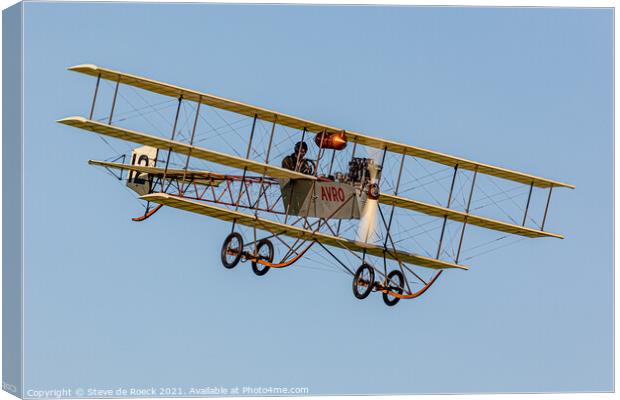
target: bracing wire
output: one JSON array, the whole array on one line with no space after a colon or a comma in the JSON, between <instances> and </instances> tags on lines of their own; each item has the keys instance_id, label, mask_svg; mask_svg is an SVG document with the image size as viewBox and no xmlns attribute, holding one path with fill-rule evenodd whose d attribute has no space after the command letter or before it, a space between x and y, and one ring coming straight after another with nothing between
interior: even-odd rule
<instances>
[{"instance_id":1,"label":"bracing wire","mask_svg":"<svg viewBox=\"0 0 620 400\"><path fill-rule=\"evenodd\" d=\"M162 132L145 116L154 113L165 120L161 112L173 105L174 100L170 100L137 108L120 92L120 97L131 106L133 110L119 113L115 116L114 123L137 117L143 118L158 131ZM440 201L424 186L429 182L434 183L446 190L443 181L449 177L448 170L443 170L431 172L419 161L414 158L427 174L419 178L415 177L409 168L405 167L410 176L414 177L415 182L412 187L401 190L401 194L417 187L422 187L439 205ZM411 217L415 226L398 232L401 236L409 234L407 238L393 240L398 245L409 238L428 256L433 257L417 240L416 236L425 235L432 239L430 233L438 229L442 225L426 227L438 221L429 221L419 224L416 218ZM243 141L245 137L239 133L237 125L244 123L244 129L248 124L248 118L242 118L229 123L217 110L213 109L214 113L225 123L215 128L203 115L199 115L200 119L212 129L204 134L208 135L211 131L215 133L216 138L226 133L233 132ZM479 205L472 210L476 210L492 204L496 206L514 222L516 222L498 203L510 200L522 210L523 208L512 199L522 194L508 195L509 193L523 188L514 188L503 191L493 180L492 182L501 192L488 195L483 189L477 187L490 203ZM184 119L176 134L185 139L184 133L189 125L191 114L187 109L196 109L191 103L185 102L182 106ZM324 255L315 250L311 250L312 257L307 257L309 261L322 266L332 267L333 263ZM273 144L273 150L279 150L284 143L290 143L300 132L284 128L285 138ZM252 148L253 155L260 156L264 154L255 149L265 143L264 133L271 133L260 120L257 129L263 133ZM485 250L467 257L464 262L518 242L526 238L521 239ZM510 235L505 235L488 242L471 247L466 250L468 252L488 246L506 239ZM456 197L459 193L463 196L462 204L465 205L465 191L466 181L459 180L459 188L453 200L459 202ZM340 270L326 269L315 266L304 266L304 268L339 273L346 273ZM341 235L349 232L355 228L354 223L340 229ZM120 154L102 135L98 135L115 153ZM452 228L446 227L446 232L453 240L458 231L451 232ZM279 157L286 153L286 149L277 154L273 158ZM338 158L334 165L341 166L343 161ZM378 233L376 239L382 240L386 237ZM441 254L451 255L444 247ZM403 228L397 217L396 222L398 227ZM501 195L505 196L497 201L494 198ZM387 176L384 182L389 185L390 181ZM145 98L134 90L145 103ZM240 157L239 152L233 147L233 151ZM207 137L196 140L205 141ZM180 165L177 161L170 164ZM222 132L223 128L227 128L226 132ZM138 200L142 207L146 207ZM131 190L123 185L126 190ZM137 116L132 116L133 112ZM410 231L419 231L414 233Z\"/></svg>"}]
</instances>

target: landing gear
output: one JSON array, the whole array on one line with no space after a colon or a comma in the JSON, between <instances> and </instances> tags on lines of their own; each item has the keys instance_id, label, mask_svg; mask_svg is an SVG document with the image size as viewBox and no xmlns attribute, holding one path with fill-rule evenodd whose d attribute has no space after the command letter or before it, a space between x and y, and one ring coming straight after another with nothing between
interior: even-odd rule
<instances>
[{"instance_id":1,"label":"landing gear","mask_svg":"<svg viewBox=\"0 0 620 400\"><path fill-rule=\"evenodd\" d=\"M399 295L403 293L404 277L400 270L393 270L387 275L386 284L387 285L384 289L388 290L390 292L399 294ZM393 296L388 293L384 292L383 295L383 300L386 305L390 306L394 306L399 302L400 298Z\"/></svg>"},{"instance_id":2,"label":"landing gear","mask_svg":"<svg viewBox=\"0 0 620 400\"><path fill-rule=\"evenodd\" d=\"M221 251L221 260L224 267L228 269L234 268L241 260L254 259L253 255L243 250L244 244L241 234L237 232L233 232L227 236L223 243ZM252 269L255 274L259 276L265 275L269 271L270 267L266 265L260 264L257 260L263 260L272 264L274 257L274 247L272 242L267 239L263 239L258 242L256 250L256 260L252 261Z\"/></svg>"},{"instance_id":3,"label":"landing gear","mask_svg":"<svg viewBox=\"0 0 620 400\"><path fill-rule=\"evenodd\" d=\"M274 256L274 248L272 242L267 239L263 239L258 242L256 250L256 256L258 260L262 260L266 261L270 263L273 262ZM261 264L256 261L252 261L252 269L255 274L259 276L263 276L269 271L270 267L266 265Z\"/></svg>"},{"instance_id":4,"label":"landing gear","mask_svg":"<svg viewBox=\"0 0 620 400\"><path fill-rule=\"evenodd\" d=\"M230 269L234 268L239 262L242 256L243 248L243 240L241 235L237 232L233 232L226 237L222 246L221 253L221 259L222 263L225 268Z\"/></svg>"},{"instance_id":5,"label":"landing gear","mask_svg":"<svg viewBox=\"0 0 620 400\"><path fill-rule=\"evenodd\" d=\"M352 287L354 296L359 299L364 299L370 294L373 289L374 285L374 269L368 264L364 263L359 267L354 275L353 283Z\"/></svg>"},{"instance_id":6,"label":"landing gear","mask_svg":"<svg viewBox=\"0 0 620 400\"><path fill-rule=\"evenodd\" d=\"M400 301L400 297L393 294L403 295L405 280L401 270L394 270L390 272L384 282L374 282L375 275L374 268L365 262L357 270L354 275L352 288L354 296L359 299L366 299L373 290L383 292L383 300L387 306L394 306Z\"/></svg>"}]
</instances>

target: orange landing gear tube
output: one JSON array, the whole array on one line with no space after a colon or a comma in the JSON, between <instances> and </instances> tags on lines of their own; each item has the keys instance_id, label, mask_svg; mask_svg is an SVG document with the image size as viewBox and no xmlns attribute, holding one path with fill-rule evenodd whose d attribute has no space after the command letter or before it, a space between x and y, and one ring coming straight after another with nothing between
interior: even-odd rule
<instances>
[{"instance_id":1,"label":"orange landing gear tube","mask_svg":"<svg viewBox=\"0 0 620 400\"><path fill-rule=\"evenodd\" d=\"M401 299L410 299L418 297L424 293L437 279L441 274L444 270L440 270L426 285L416 292L415 293L407 294L401 294L393 292L386 290L382 290L382 292Z\"/></svg>"},{"instance_id":2,"label":"orange landing gear tube","mask_svg":"<svg viewBox=\"0 0 620 400\"><path fill-rule=\"evenodd\" d=\"M160 209L163 205L164 204L160 204L148 212L143 215L139 217L132 218L132 221L139 222L143 221L150 217L151 216Z\"/></svg>"},{"instance_id":3,"label":"orange landing gear tube","mask_svg":"<svg viewBox=\"0 0 620 400\"><path fill-rule=\"evenodd\" d=\"M271 263L265 260L259 259L255 261L258 263L267 266L271 268L282 268L287 267L294 263L295 262L304 255L315 242L312 242L302 251L290 260L285 262L277 263Z\"/></svg>"}]
</instances>

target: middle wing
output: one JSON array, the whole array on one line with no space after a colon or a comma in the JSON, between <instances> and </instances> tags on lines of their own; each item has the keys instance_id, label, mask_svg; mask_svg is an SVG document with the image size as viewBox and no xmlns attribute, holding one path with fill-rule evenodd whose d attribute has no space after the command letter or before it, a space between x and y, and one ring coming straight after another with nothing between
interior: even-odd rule
<instances>
[{"instance_id":1,"label":"middle wing","mask_svg":"<svg viewBox=\"0 0 620 400\"><path fill-rule=\"evenodd\" d=\"M380 193L379 202L383 204L396 206L436 217L445 217L453 221L462 222L473 225L506 233L518 235L532 238L543 237L551 237L563 239L563 236L558 234L509 223L467 213L424 202L409 199L398 196Z\"/></svg>"},{"instance_id":2,"label":"middle wing","mask_svg":"<svg viewBox=\"0 0 620 400\"><path fill-rule=\"evenodd\" d=\"M275 178L290 179L311 179L315 181L316 177L303 174L283 168L270 165L247 159L226 154L212 150L150 135L144 133L102 123L81 117L69 117L56 121L63 124L106 135L112 137L157 148L195 157L220 164L235 168L243 169Z\"/></svg>"},{"instance_id":3,"label":"middle wing","mask_svg":"<svg viewBox=\"0 0 620 400\"><path fill-rule=\"evenodd\" d=\"M314 240L323 244L359 252L365 251L369 255L388 258L411 264L434 269L445 269L452 268L468 270L468 267L422 256L402 251L395 251L371 244L364 243L309 230L249 215L239 212L162 193L154 193L140 197L141 199L204 215L227 221L235 221L239 224L264 230L276 234L283 234L295 238L299 238L303 240Z\"/></svg>"}]
</instances>

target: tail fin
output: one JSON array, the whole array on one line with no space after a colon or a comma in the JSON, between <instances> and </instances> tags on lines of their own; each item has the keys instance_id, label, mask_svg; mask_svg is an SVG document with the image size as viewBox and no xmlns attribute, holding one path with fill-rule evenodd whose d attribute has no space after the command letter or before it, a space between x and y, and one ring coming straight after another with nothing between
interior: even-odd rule
<instances>
[{"instance_id":1,"label":"tail fin","mask_svg":"<svg viewBox=\"0 0 620 400\"><path fill-rule=\"evenodd\" d=\"M145 195L151 193L152 181L152 177L145 173L140 173L136 171L128 171L127 183L127 187L134 191L140 195ZM155 167L157 161L158 149L150 146L142 146L132 150L131 165L138 165L142 166Z\"/></svg>"}]
</instances>

